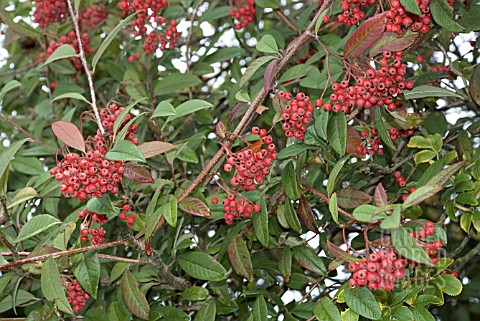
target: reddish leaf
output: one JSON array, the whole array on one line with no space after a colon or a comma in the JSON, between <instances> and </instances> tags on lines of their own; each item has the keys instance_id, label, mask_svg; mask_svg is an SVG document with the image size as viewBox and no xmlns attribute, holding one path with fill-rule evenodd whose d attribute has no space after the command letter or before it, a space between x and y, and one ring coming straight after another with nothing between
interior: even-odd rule
<instances>
[{"instance_id":1,"label":"reddish leaf","mask_svg":"<svg viewBox=\"0 0 480 321\"><path fill-rule=\"evenodd\" d=\"M67 145L80 151L85 152L85 142L81 133L79 129L73 124L69 122L63 121L57 121L53 122L51 126L53 131L57 138Z\"/></svg>"},{"instance_id":2,"label":"reddish leaf","mask_svg":"<svg viewBox=\"0 0 480 321\"><path fill-rule=\"evenodd\" d=\"M350 37L346 42L344 48L344 58L354 58L358 57L375 44L385 31L386 19L386 12L381 14L377 14L363 22L358 28Z\"/></svg>"},{"instance_id":3,"label":"reddish leaf","mask_svg":"<svg viewBox=\"0 0 480 321\"><path fill-rule=\"evenodd\" d=\"M370 242L371 245L376 247L379 246L388 247L392 247L392 241L391 237L384 237L386 238L382 238L376 239Z\"/></svg>"},{"instance_id":4,"label":"reddish leaf","mask_svg":"<svg viewBox=\"0 0 480 321\"><path fill-rule=\"evenodd\" d=\"M372 48L369 53L369 57L374 57L379 54L383 53L386 50L395 51L395 52L404 50L411 46L419 37L419 33L408 32L400 37L394 33L388 32L389 33L384 33L378 41Z\"/></svg>"},{"instance_id":5,"label":"reddish leaf","mask_svg":"<svg viewBox=\"0 0 480 321\"><path fill-rule=\"evenodd\" d=\"M377 207L380 207L388 205L388 198L385 190L382 184L380 183L379 183L376 188L375 191L375 202Z\"/></svg>"},{"instance_id":6,"label":"reddish leaf","mask_svg":"<svg viewBox=\"0 0 480 321\"><path fill-rule=\"evenodd\" d=\"M357 130L356 130L351 126L347 126L347 132L346 149L346 153L354 155L354 156L360 158L364 158L365 156L366 155L356 153L356 147L360 145L362 142L362 140Z\"/></svg>"},{"instance_id":7,"label":"reddish leaf","mask_svg":"<svg viewBox=\"0 0 480 321\"><path fill-rule=\"evenodd\" d=\"M329 241L327 241L327 245L332 254L338 259L343 261L352 262L358 262L362 260L361 258L354 257L354 256L341 249L337 246Z\"/></svg>"},{"instance_id":8,"label":"reddish leaf","mask_svg":"<svg viewBox=\"0 0 480 321\"><path fill-rule=\"evenodd\" d=\"M267 65L264 75L264 89L268 94L271 85L275 77L277 69L277 59L273 60Z\"/></svg>"},{"instance_id":9,"label":"reddish leaf","mask_svg":"<svg viewBox=\"0 0 480 321\"><path fill-rule=\"evenodd\" d=\"M355 208L361 205L370 203L372 201L372 197L364 192L354 189L350 188L346 188L337 192L337 200L338 206L346 209L350 209Z\"/></svg>"},{"instance_id":10,"label":"reddish leaf","mask_svg":"<svg viewBox=\"0 0 480 321\"><path fill-rule=\"evenodd\" d=\"M188 197L179 203L179 208L183 211L187 213L195 216L206 217L211 217L211 213L209 209L200 199L191 197Z\"/></svg>"},{"instance_id":11,"label":"reddish leaf","mask_svg":"<svg viewBox=\"0 0 480 321\"><path fill-rule=\"evenodd\" d=\"M124 272L121 282L121 288L124 300L127 307L129 311L137 317L143 320L148 320L149 318L150 307L144 293L140 289L138 282L135 277L129 270Z\"/></svg>"},{"instance_id":12,"label":"reddish leaf","mask_svg":"<svg viewBox=\"0 0 480 321\"><path fill-rule=\"evenodd\" d=\"M299 216L304 225L311 231L316 233L320 233L317 226L315 220L314 214L305 196L301 195L300 199L299 210Z\"/></svg>"},{"instance_id":13,"label":"reddish leaf","mask_svg":"<svg viewBox=\"0 0 480 321\"><path fill-rule=\"evenodd\" d=\"M253 268L251 259L250 254L246 245L243 236L237 235L230 243L228 249L228 253L230 261L234 270L237 274L246 278L250 281L253 281Z\"/></svg>"},{"instance_id":14,"label":"reddish leaf","mask_svg":"<svg viewBox=\"0 0 480 321\"><path fill-rule=\"evenodd\" d=\"M125 168L124 175L126 177L136 182L143 183L154 183L154 180L149 171L145 168L138 164L134 163L126 163L124 167Z\"/></svg>"},{"instance_id":15,"label":"reddish leaf","mask_svg":"<svg viewBox=\"0 0 480 321\"><path fill-rule=\"evenodd\" d=\"M330 272L337 269L339 267L343 265L344 261L339 259L334 259L336 260L331 261L328 266L328 271Z\"/></svg>"},{"instance_id":16,"label":"reddish leaf","mask_svg":"<svg viewBox=\"0 0 480 321\"><path fill-rule=\"evenodd\" d=\"M231 126L237 114L241 109L247 105L246 103L237 103L233 108L232 110L228 116L228 126Z\"/></svg>"},{"instance_id":17,"label":"reddish leaf","mask_svg":"<svg viewBox=\"0 0 480 321\"><path fill-rule=\"evenodd\" d=\"M145 159L146 158L150 158L157 155L167 152L172 149L176 148L176 146L170 143L158 141L153 141L151 142L147 142L140 145L138 147L142 153Z\"/></svg>"},{"instance_id":18,"label":"reddish leaf","mask_svg":"<svg viewBox=\"0 0 480 321\"><path fill-rule=\"evenodd\" d=\"M226 135L226 130L225 126L222 121L219 121L216 126L216 132L219 137L223 139Z\"/></svg>"}]
</instances>

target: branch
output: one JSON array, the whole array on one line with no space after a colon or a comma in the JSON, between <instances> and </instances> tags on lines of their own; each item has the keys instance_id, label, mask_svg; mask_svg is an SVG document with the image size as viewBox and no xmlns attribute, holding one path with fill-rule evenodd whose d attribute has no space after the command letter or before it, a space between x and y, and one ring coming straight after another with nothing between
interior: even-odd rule
<instances>
[{"instance_id":1,"label":"branch","mask_svg":"<svg viewBox=\"0 0 480 321\"><path fill-rule=\"evenodd\" d=\"M455 263L455 269L458 270L462 269L465 264L466 264L476 256L477 256L478 253L480 253L480 243L478 243L473 249L464 256L460 258L457 259Z\"/></svg>"},{"instance_id":2,"label":"branch","mask_svg":"<svg viewBox=\"0 0 480 321\"><path fill-rule=\"evenodd\" d=\"M329 204L330 200L327 196L310 186L307 186L307 190L311 192L322 199ZM344 210L337 206L340 213L346 216L351 219L356 220L352 215Z\"/></svg>"},{"instance_id":3,"label":"branch","mask_svg":"<svg viewBox=\"0 0 480 321\"><path fill-rule=\"evenodd\" d=\"M74 28L76 35L78 44L79 52L79 56L86 74L88 81L90 91L91 99L91 105L100 130L103 136L105 132L101 121L96 103L95 89L93 84L92 75L88 67L83 47L82 40L78 23L78 20L74 12L72 5L71 0L66 0L68 5L70 15L72 19Z\"/></svg>"},{"instance_id":4,"label":"branch","mask_svg":"<svg viewBox=\"0 0 480 321\"><path fill-rule=\"evenodd\" d=\"M290 48L285 56L281 59L277 68L276 75L277 76L307 39L311 37L311 32L320 16L330 3L331 0L327 0L323 4L307 28L300 37L293 40L287 48ZM187 189L179 196L178 201L180 202L190 195L201 183L205 179L212 169L220 160L225 152L225 148L221 148L208 163L206 166ZM234 137L239 136L245 129L249 121L253 116L256 110L267 96L269 90L267 90L263 87L251 104L249 108L234 131L232 136ZM225 145L228 148L232 146L234 142L227 141ZM268 84L268 89L272 86Z\"/></svg>"},{"instance_id":5,"label":"branch","mask_svg":"<svg viewBox=\"0 0 480 321\"><path fill-rule=\"evenodd\" d=\"M164 282L179 290L184 290L190 286L189 282L172 274L169 270L169 266L164 263L161 258L159 254L155 251L151 251L151 255L147 262L157 269L160 275ZM125 243L141 253L147 255L146 250L144 242L137 239L131 234L128 232L124 232L121 236Z\"/></svg>"},{"instance_id":6,"label":"branch","mask_svg":"<svg viewBox=\"0 0 480 321\"><path fill-rule=\"evenodd\" d=\"M19 266L30 263L47 260L51 257L55 259L61 257L67 256L71 256L75 254L91 251L100 250L121 245L125 243L125 240L118 240L112 242L89 246L81 248L63 251L52 253L54 254L48 254L42 255L35 257L28 258L21 260L2 265L0 265L0 271L14 267Z\"/></svg>"},{"instance_id":7,"label":"branch","mask_svg":"<svg viewBox=\"0 0 480 321\"><path fill-rule=\"evenodd\" d=\"M31 139L40 145L54 152L55 152L58 150L44 143L24 129L22 127L11 120L5 115L2 113L0 113L0 117L3 119L15 128L21 132L26 135Z\"/></svg>"},{"instance_id":8,"label":"branch","mask_svg":"<svg viewBox=\"0 0 480 321\"><path fill-rule=\"evenodd\" d=\"M6 235L2 232L0 232L0 242L4 244L10 251L15 261L18 261L20 258L16 247L7 240Z\"/></svg>"}]
</instances>

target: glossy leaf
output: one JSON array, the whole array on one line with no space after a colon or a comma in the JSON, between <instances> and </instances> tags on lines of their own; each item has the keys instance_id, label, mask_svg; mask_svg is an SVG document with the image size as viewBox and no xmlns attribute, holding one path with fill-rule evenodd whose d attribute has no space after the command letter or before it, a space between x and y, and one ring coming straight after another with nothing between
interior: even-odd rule
<instances>
[{"instance_id":1,"label":"glossy leaf","mask_svg":"<svg viewBox=\"0 0 480 321\"><path fill-rule=\"evenodd\" d=\"M360 288L356 288L346 287L343 293L343 296L348 307L349 307L355 312L364 317L368 319L376 320L381 318L381 311L379 305L376 300L372 293L366 287Z\"/></svg>"},{"instance_id":2,"label":"glossy leaf","mask_svg":"<svg viewBox=\"0 0 480 321\"><path fill-rule=\"evenodd\" d=\"M80 253L72 257L72 260L74 263L72 271L78 281L85 291L87 291L95 300L97 297L97 292L100 279L100 261L96 252L83 252L85 253Z\"/></svg>"},{"instance_id":3,"label":"glossy leaf","mask_svg":"<svg viewBox=\"0 0 480 321\"><path fill-rule=\"evenodd\" d=\"M169 116L165 122L169 122L178 118L180 118L195 112L201 110L213 107L213 105L209 102L197 99L193 99L185 102L180 105L175 109L176 111L176 115Z\"/></svg>"},{"instance_id":4,"label":"glossy leaf","mask_svg":"<svg viewBox=\"0 0 480 321\"><path fill-rule=\"evenodd\" d=\"M32 187L26 187L22 189L15 195L15 196L12 201L12 203L8 204L7 209L10 209L22 203L34 198L38 196L37 191Z\"/></svg>"},{"instance_id":5,"label":"glossy leaf","mask_svg":"<svg viewBox=\"0 0 480 321\"><path fill-rule=\"evenodd\" d=\"M263 296L264 295L259 295L256 300L254 304L253 310L252 312L253 320L258 321L268 321L268 311L266 302Z\"/></svg>"},{"instance_id":6,"label":"glossy leaf","mask_svg":"<svg viewBox=\"0 0 480 321\"><path fill-rule=\"evenodd\" d=\"M15 80L12 80L5 84L0 91L0 98L1 98L8 92L14 89L21 87L22 85L19 81Z\"/></svg>"},{"instance_id":7,"label":"glossy leaf","mask_svg":"<svg viewBox=\"0 0 480 321\"><path fill-rule=\"evenodd\" d=\"M393 245L400 255L410 260L430 266L434 265L432 261L428 255L425 251L416 241L402 226L392 229L391 233L392 241Z\"/></svg>"},{"instance_id":8,"label":"glossy leaf","mask_svg":"<svg viewBox=\"0 0 480 321\"><path fill-rule=\"evenodd\" d=\"M414 0L400 0L401 5L403 6L406 11L412 13L416 15L421 15L422 13L419 8L418 3Z\"/></svg>"},{"instance_id":9,"label":"glossy leaf","mask_svg":"<svg viewBox=\"0 0 480 321\"><path fill-rule=\"evenodd\" d=\"M328 274L327 268L321 258L317 255L313 249L308 246L304 246L300 247L296 247L294 251L294 255L296 260L305 268L320 275L325 276Z\"/></svg>"},{"instance_id":10,"label":"glossy leaf","mask_svg":"<svg viewBox=\"0 0 480 321\"><path fill-rule=\"evenodd\" d=\"M254 231L257 238L262 244L263 246L268 247L269 243L269 238L268 217L268 213L265 199L261 197L260 201L260 205L261 209L259 213L252 213L252 219Z\"/></svg>"},{"instance_id":11,"label":"glossy leaf","mask_svg":"<svg viewBox=\"0 0 480 321\"><path fill-rule=\"evenodd\" d=\"M403 208L406 209L406 208L420 204L425 200L431 197L436 194L443 189L443 186L439 184L433 184L429 185L426 185L421 187L417 189L409 195L403 204Z\"/></svg>"},{"instance_id":12,"label":"glossy leaf","mask_svg":"<svg viewBox=\"0 0 480 321\"><path fill-rule=\"evenodd\" d=\"M333 303L329 297L323 297L315 307L314 309L314 313L318 321L337 321L341 320L341 316L339 311L335 304Z\"/></svg>"},{"instance_id":13,"label":"glossy leaf","mask_svg":"<svg viewBox=\"0 0 480 321\"><path fill-rule=\"evenodd\" d=\"M95 213L101 214L105 214L109 215L112 214L116 214L113 204L108 194L106 194L101 198L99 198L95 197L90 199L87 203L86 207L91 211Z\"/></svg>"},{"instance_id":14,"label":"glossy leaf","mask_svg":"<svg viewBox=\"0 0 480 321\"><path fill-rule=\"evenodd\" d=\"M292 252L289 246L285 246L283 250L282 256L280 257L279 264L279 271L287 283L289 282L292 270Z\"/></svg>"},{"instance_id":15,"label":"glossy leaf","mask_svg":"<svg viewBox=\"0 0 480 321\"><path fill-rule=\"evenodd\" d=\"M55 260L51 257L43 263L41 274L41 288L44 295L47 300L55 302L58 308L62 311L72 315L74 314L72 309L69 304L66 297L65 292Z\"/></svg>"},{"instance_id":16,"label":"glossy leaf","mask_svg":"<svg viewBox=\"0 0 480 321\"><path fill-rule=\"evenodd\" d=\"M390 229L399 227L401 219L401 209L402 209L401 205L396 205L393 209L392 213L388 216L381 222L380 227L384 229Z\"/></svg>"},{"instance_id":17,"label":"glossy leaf","mask_svg":"<svg viewBox=\"0 0 480 321\"><path fill-rule=\"evenodd\" d=\"M327 136L331 147L341 156L345 155L346 150L347 132L347 125L345 113L340 112L334 114L329 117L327 129Z\"/></svg>"},{"instance_id":18,"label":"glossy leaf","mask_svg":"<svg viewBox=\"0 0 480 321\"><path fill-rule=\"evenodd\" d=\"M211 217L211 213L210 210L200 199L192 197L187 197L179 203L179 208L183 211L187 213L195 216L206 217Z\"/></svg>"},{"instance_id":19,"label":"glossy leaf","mask_svg":"<svg viewBox=\"0 0 480 321\"><path fill-rule=\"evenodd\" d=\"M453 9L446 0L432 0L430 3L430 10L434 21L442 27L452 32L462 32L467 31L459 23L455 21L453 13Z\"/></svg>"},{"instance_id":20,"label":"glossy leaf","mask_svg":"<svg viewBox=\"0 0 480 321\"><path fill-rule=\"evenodd\" d=\"M237 235L231 242L228 249L228 253L230 261L235 272L239 275L244 277L251 282L253 279L253 268L251 259L249 251L242 236Z\"/></svg>"},{"instance_id":21,"label":"glossy leaf","mask_svg":"<svg viewBox=\"0 0 480 321\"><path fill-rule=\"evenodd\" d=\"M346 162L349 158L349 157L350 156L346 155L336 163L330 173L327 184L327 188L326 188L328 196L330 197L335 187L338 176L341 170Z\"/></svg>"},{"instance_id":22,"label":"glossy leaf","mask_svg":"<svg viewBox=\"0 0 480 321\"><path fill-rule=\"evenodd\" d=\"M24 240L28 239L45 231L56 225L61 224L61 221L51 215L45 214L35 216L26 223L21 229L19 234L13 243L18 243Z\"/></svg>"},{"instance_id":23,"label":"glossy leaf","mask_svg":"<svg viewBox=\"0 0 480 321\"><path fill-rule=\"evenodd\" d=\"M391 139L389 134L386 129L381 115L380 108L375 108L375 126L378 132L378 134L382 141L382 143L390 149L395 151L397 149L396 148Z\"/></svg>"},{"instance_id":24,"label":"glossy leaf","mask_svg":"<svg viewBox=\"0 0 480 321\"><path fill-rule=\"evenodd\" d=\"M390 32L385 32L377 42L373 46L370 50L369 55L372 58L382 53L387 50L395 52L401 51L406 49L413 45L418 38L420 37L419 33L415 33L408 30L406 33L400 36L394 33ZM412 1L417 3L415 0Z\"/></svg>"},{"instance_id":25,"label":"glossy leaf","mask_svg":"<svg viewBox=\"0 0 480 321\"><path fill-rule=\"evenodd\" d=\"M470 79L468 89L470 96L475 103L480 106L480 65L477 65L475 68L473 73Z\"/></svg>"},{"instance_id":26,"label":"glossy leaf","mask_svg":"<svg viewBox=\"0 0 480 321\"><path fill-rule=\"evenodd\" d=\"M277 58L273 56L263 56L256 59L252 62L249 65L245 71L240 81L239 88L242 88L255 73L259 68L273 59Z\"/></svg>"},{"instance_id":27,"label":"glossy leaf","mask_svg":"<svg viewBox=\"0 0 480 321\"><path fill-rule=\"evenodd\" d=\"M314 214L305 196L301 194L299 206L299 211L298 211L300 219L307 228L309 230L313 232L318 233L319 231L316 223Z\"/></svg>"},{"instance_id":28,"label":"glossy leaf","mask_svg":"<svg viewBox=\"0 0 480 321\"><path fill-rule=\"evenodd\" d=\"M124 165L125 170L124 171L124 177L128 178L136 182L143 183L154 183L154 180L149 171L144 167L138 164L129 162Z\"/></svg>"},{"instance_id":29,"label":"glossy leaf","mask_svg":"<svg viewBox=\"0 0 480 321\"><path fill-rule=\"evenodd\" d=\"M338 259L342 261L351 262L359 262L362 260L361 259L354 256L343 250L328 240L327 243L328 248L333 255Z\"/></svg>"},{"instance_id":30,"label":"glossy leaf","mask_svg":"<svg viewBox=\"0 0 480 321\"><path fill-rule=\"evenodd\" d=\"M276 43L275 38L271 35L269 34L265 34L256 45L256 49L261 52L274 54L278 53L278 47Z\"/></svg>"},{"instance_id":31,"label":"glossy leaf","mask_svg":"<svg viewBox=\"0 0 480 321\"><path fill-rule=\"evenodd\" d=\"M184 253L178 257L178 261L181 267L186 273L194 278L201 280L214 281L221 281L227 278L228 274L224 267L207 254L199 251L192 252L188 252Z\"/></svg>"},{"instance_id":32,"label":"glossy leaf","mask_svg":"<svg viewBox=\"0 0 480 321\"><path fill-rule=\"evenodd\" d=\"M361 205L366 204L372 202L372 197L366 193L359 190L354 189L350 188L346 188L337 192L337 198L338 206L345 209L350 209L358 207Z\"/></svg>"},{"instance_id":33,"label":"glossy leaf","mask_svg":"<svg viewBox=\"0 0 480 321\"><path fill-rule=\"evenodd\" d=\"M332 193L334 194L330 197L329 206L329 210L335 223L339 224L339 217L338 219L339 213L338 208L337 193Z\"/></svg>"},{"instance_id":34,"label":"glossy leaf","mask_svg":"<svg viewBox=\"0 0 480 321\"><path fill-rule=\"evenodd\" d=\"M283 171L282 176L282 186L288 198L295 200L299 199L302 194L302 190L297 180L297 176L295 170L293 162L289 161L286 165Z\"/></svg>"},{"instance_id":35,"label":"glossy leaf","mask_svg":"<svg viewBox=\"0 0 480 321\"><path fill-rule=\"evenodd\" d=\"M63 99L73 99L80 100L89 104L91 104L83 95L78 93L73 92L71 93L66 93L55 97L52 101L57 101ZM53 128L53 123L52 126Z\"/></svg>"},{"instance_id":36,"label":"glossy leaf","mask_svg":"<svg viewBox=\"0 0 480 321\"><path fill-rule=\"evenodd\" d=\"M175 116L177 112L176 111L174 107L166 100L159 103L153 113L150 119L161 117Z\"/></svg>"},{"instance_id":37,"label":"glossy leaf","mask_svg":"<svg viewBox=\"0 0 480 321\"><path fill-rule=\"evenodd\" d=\"M443 292L451 296L456 296L460 294L463 288L462 283L459 279L449 274L444 274L436 277L434 281L435 285Z\"/></svg>"},{"instance_id":38,"label":"glossy leaf","mask_svg":"<svg viewBox=\"0 0 480 321\"><path fill-rule=\"evenodd\" d=\"M444 88L431 86L427 85L422 85L420 86L416 86L411 90L405 90L404 93L405 99L416 99L430 97L453 97L463 99L462 96L450 90Z\"/></svg>"},{"instance_id":39,"label":"glossy leaf","mask_svg":"<svg viewBox=\"0 0 480 321\"><path fill-rule=\"evenodd\" d=\"M85 146L85 142L83 138L82 134L78 128L72 123L60 120L60 121L53 122L51 126L54 133L57 138L67 145L80 151L84 152L86 151Z\"/></svg>"},{"instance_id":40,"label":"glossy leaf","mask_svg":"<svg viewBox=\"0 0 480 321\"><path fill-rule=\"evenodd\" d=\"M71 45L65 44L58 47L41 66L42 67L48 64L61 59L69 58L77 56L77 55L74 48Z\"/></svg>"},{"instance_id":41,"label":"glossy leaf","mask_svg":"<svg viewBox=\"0 0 480 321\"><path fill-rule=\"evenodd\" d=\"M195 318L194 321L215 321L216 311L216 305L214 300L210 299L204 304L202 306L197 313Z\"/></svg>"},{"instance_id":42,"label":"glossy leaf","mask_svg":"<svg viewBox=\"0 0 480 321\"><path fill-rule=\"evenodd\" d=\"M358 57L374 44L375 44L385 31L386 21L386 12L380 14L376 14L362 23L349 38L346 42L344 48L344 54L345 58L354 58Z\"/></svg>"},{"instance_id":43,"label":"glossy leaf","mask_svg":"<svg viewBox=\"0 0 480 321\"><path fill-rule=\"evenodd\" d=\"M147 159L167 152L173 149L177 148L178 147L170 143L158 141L152 141L150 142L146 142L138 146L138 148L141 152L144 158Z\"/></svg>"},{"instance_id":44,"label":"glossy leaf","mask_svg":"<svg viewBox=\"0 0 480 321\"><path fill-rule=\"evenodd\" d=\"M128 140L122 140L117 142L115 146L106 153L106 159L111 160L138 162L146 162L146 161L140 149L135 144Z\"/></svg>"},{"instance_id":45,"label":"glossy leaf","mask_svg":"<svg viewBox=\"0 0 480 321\"><path fill-rule=\"evenodd\" d=\"M140 319L145 320L149 320L150 307L144 293L140 291L138 282L134 275L128 270L124 272L121 282L121 287L123 298L128 309L131 312Z\"/></svg>"}]
</instances>

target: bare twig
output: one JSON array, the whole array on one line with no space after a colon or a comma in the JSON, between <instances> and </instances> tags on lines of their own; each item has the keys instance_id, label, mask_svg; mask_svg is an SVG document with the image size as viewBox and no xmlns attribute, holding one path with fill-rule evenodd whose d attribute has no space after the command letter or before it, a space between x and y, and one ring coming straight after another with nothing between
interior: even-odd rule
<instances>
[{"instance_id":1,"label":"bare twig","mask_svg":"<svg viewBox=\"0 0 480 321\"><path fill-rule=\"evenodd\" d=\"M109 260L113 261L126 263L143 265L148 263L148 262L143 260L137 259L132 259L115 256L106 254L98 254L98 256L100 259Z\"/></svg>"},{"instance_id":2,"label":"bare twig","mask_svg":"<svg viewBox=\"0 0 480 321\"><path fill-rule=\"evenodd\" d=\"M125 243L124 239L116 241L95 245L70 250L62 251L51 254L42 255L35 257L28 258L5 264L0 266L0 271L14 267L19 266L30 263L47 260L51 257L55 259L61 257L68 256L72 256L72 255L89 251L93 251L105 249L107 248L119 246Z\"/></svg>"},{"instance_id":3,"label":"bare twig","mask_svg":"<svg viewBox=\"0 0 480 321\"><path fill-rule=\"evenodd\" d=\"M91 71L89 70L84 51L79 27L78 23L78 19L74 12L71 0L67 0L70 15L72 19L74 28L76 35L78 43L79 53L79 57L81 61L86 74L89 86L91 98L91 105L100 130L103 135L105 131L101 121L96 103L96 98L95 91L93 83Z\"/></svg>"},{"instance_id":4,"label":"bare twig","mask_svg":"<svg viewBox=\"0 0 480 321\"><path fill-rule=\"evenodd\" d=\"M7 240L6 235L2 232L0 232L0 242L2 243L10 250L15 261L18 261L20 258L18 254L17 248Z\"/></svg>"}]
</instances>

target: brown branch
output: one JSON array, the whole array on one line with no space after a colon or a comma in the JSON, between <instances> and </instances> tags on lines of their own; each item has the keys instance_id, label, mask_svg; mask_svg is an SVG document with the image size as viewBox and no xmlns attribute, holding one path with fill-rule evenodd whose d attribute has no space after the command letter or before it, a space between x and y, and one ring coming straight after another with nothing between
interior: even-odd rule
<instances>
[{"instance_id":1,"label":"brown branch","mask_svg":"<svg viewBox=\"0 0 480 321\"><path fill-rule=\"evenodd\" d=\"M307 28L300 37L295 39L287 48L290 48L285 56L281 59L277 68L276 75L277 76L281 70L285 67L290 60L306 40L311 37L311 32L321 14L327 7L330 3L330 0L326 0L323 4ZM220 160L225 152L225 148L221 148L208 163L206 166L187 189L179 196L178 201L182 201L192 193L201 183ZM245 129L246 125L252 117L267 95L269 90L265 90L265 87L263 87L251 104L249 108L234 131L232 137L240 136ZM228 148L232 146L233 142L227 141L225 145ZM271 84L267 87L270 88Z\"/></svg>"},{"instance_id":2,"label":"brown branch","mask_svg":"<svg viewBox=\"0 0 480 321\"><path fill-rule=\"evenodd\" d=\"M0 117L10 124L14 127L21 132L26 135L35 142L44 147L54 152L55 152L58 150L46 144L41 141L24 129L22 127L11 120L5 115L2 113L0 113Z\"/></svg>"},{"instance_id":3,"label":"brown branch","mask_svg":"<svg viewBox=\"0 0 480 321\"><path fill-rule=\"evenodd\" d=\"M113 261L126 263L143 265L148 263L148 262L143 260L137 259L130 259L116 256L105 254L98 254L99 259L109 260Z\"/></svg>"},{"instance_id":4,"label":"brown branch","mask_svg":"<svg viewBox=\"0 0 480 321\"><path fill-rule=\"evenodd\" d=\"M51 257L55 259L60 257L69 256L89 251L93 251L100 250L121 245L125 243L124 239L101 244L89 246L81 248L63 251L58 252L51 254L42 255L35 257L28 258L21 260L2 265L0 265L0 271L14 267L19 266L29 263L47 260Z\"/></svg>"},{"instance_id":5,"label":"brown branch","mask_svg":"<svg viewBox=\"0 0 480 321\"><path fill-rule=\"evenodd\" d=\"M274 12L288 27L294 31L294 32L299 33L299 31L298 29L292 22L281 10L277 9L275 9Z\"/></svg>"},{"instance_id":6,"label":"brown branch","mask_svg":"<svg viewBox=\"0 0 480 321\"><path fill-rule=\"evenodd\" d=\"M101 121L96 103L96 98L95 91L93 83L91 71L89 70L84 51L77 17L74 12L71 0L66 0L68 5L70 15L72 19L75 32L77 39L79 51L79 57L82 63L84 70L86 74L89 86L91 98L91 105L100 130L103 135L105 131Z\"/></svg>"}]
</instances>

